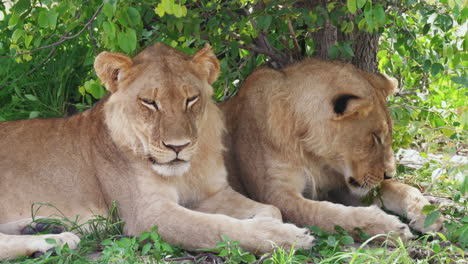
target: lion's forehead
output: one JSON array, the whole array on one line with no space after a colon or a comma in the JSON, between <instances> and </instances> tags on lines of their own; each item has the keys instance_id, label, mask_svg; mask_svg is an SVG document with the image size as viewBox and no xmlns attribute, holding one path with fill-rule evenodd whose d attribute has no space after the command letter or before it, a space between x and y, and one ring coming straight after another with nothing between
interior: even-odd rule
<instances>
[{"instance_id":1,"label":"lion's forehead","mask_svg":"<svg viewBox=\"0 0 468 264\"><path fill-rule=\"evenodd\" d=\"M181 69L177 71L160 66L152 64L146 66L141 70L139 71L138 75L134 80L133 85L140 89L145 90L151 91L156 90L179 90L184 91L196 89L198 90L201 85L201 80L191 71L185 71Z\"/></svg>"}]
</instances>

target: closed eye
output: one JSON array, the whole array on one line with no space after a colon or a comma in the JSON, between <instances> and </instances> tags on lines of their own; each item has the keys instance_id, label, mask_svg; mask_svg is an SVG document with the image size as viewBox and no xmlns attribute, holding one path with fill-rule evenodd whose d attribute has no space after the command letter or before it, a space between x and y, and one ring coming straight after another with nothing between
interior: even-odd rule
<instances>
[{"instance_id":1,"label":"closed eye","mask_svg":"<svg viewBox=\"0 0 468 264\"><path fill-rule=\"evenodd\" d=\"M147 107L151 109L152 110L159 110L159 108L157 102L153 100L149 99L143 99L142 97L141 102L142 104Z\"/></svg>"},{"instance_id":2,"label":"closed eye","mask_svg":"<svg viewBox=\"0 0 468 264\"><path fill-rule=\"evenodd\" d=\"M380 145L382 144L382 140L381 139L377 133L373 133L372 135L374 139L375 142Z\"/></svg>"},{"instance_id":3,"label":"closed eye","mask_svg":"<svg viewBox=\"0 0 468 264\"><path fill-rule=\"evenodd\" d=\"M191 97L186 100L186 107L187 109L191 107L193 105L199 100L199 96L197 95L192 97Z\"/></svg>"}]
</instances>

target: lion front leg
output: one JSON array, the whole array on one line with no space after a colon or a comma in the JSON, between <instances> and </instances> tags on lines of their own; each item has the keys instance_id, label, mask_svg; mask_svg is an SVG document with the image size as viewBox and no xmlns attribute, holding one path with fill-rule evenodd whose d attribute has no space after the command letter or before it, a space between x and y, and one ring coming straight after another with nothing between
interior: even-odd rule
<instances>
[{"instance_id":1,"label":"lion front leg","mask_svg":"<svg viewBox=\"0 0 468 264\"><path fill-rule=\"evenodd\" d=\"M436 231L443 229L443 217L439 218L435 223L428 227L424 227L426 216L422 211L423 207L430 204L428 200L422 195L420 191L413 187L394 180L384 180L382 183L382 187L380 191L381 201L376 199L376 203L397 214L407 217L410 221L410 227L421 232Z\"/></svg>"},{"instance_id":2,"label":"lion front leg","mask_svg":"<svg viewBox=\"0 0 468 264\"><path fill-rule=\"evenodd\" d=\"M386 213L376 206L366 207L356 207L343 205L325 201L317 201L304 198L298 189L294 188L292 184L286 184L284 180L274 181L269 181L268 190L262 196L262 201L274 205L280 209L285 219L302 226L309 225L315 225L325 229L326 231L333 232L336 225L341 226L356 238L359 238L354 228L359 228L372 236L385 233L393 232L403 239L411 239L412 235L407 225L403 223L395 216Z\"/></svg>"},{"instance_id":3,"label":"lion front leg","mask_svg":"<svg viewBox=\"0 0 468 264\"><path fill-rule=\"evenodd\" d=\"M227 186L226 187L214 195L200 202L200 204L196 206L194 210L206 213L227 215L239 219L248 219L262 217L268 217L282 220L282 218L280 210L272 205L268 205L256 202L246 197L235 191L231 187Z\"/></svg>"},{"instance_id":4,"label":"lion front leg","mask_svg":"<svg viewBox=\"0 0 468 264\"><path fill-rule=\"evenodd\" d=\"M157 225L159 234L170 244L179 245L186 249L191 250L202 248L214 248L217 243L221 241L221 235L226 235L232 240L238 241L243 248L251 252L263 253L273 251L273 246L272 242L277 245L286 248L290 248L294 244L299 248L312 248L313 237L309 235L308 230L299 228L291 224L285 224L276 219L270 218L259 218L240 220L226 215L216 214L209 214L191 210L181 206L176 203L169 200L159 200L142 206L137 218L127 222L125 233L131 235L139 235L141 232L149 230L155 225Z\"/></svg>"}]
</instances>

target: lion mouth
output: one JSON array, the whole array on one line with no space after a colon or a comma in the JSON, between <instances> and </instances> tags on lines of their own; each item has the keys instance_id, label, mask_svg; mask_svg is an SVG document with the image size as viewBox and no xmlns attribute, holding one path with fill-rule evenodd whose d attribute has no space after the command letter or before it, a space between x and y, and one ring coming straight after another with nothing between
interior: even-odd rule
<instances>
[{"instance_id":1,"label":"lion mouth","mask_svg":"<svg viewBox=\"0 0 468 264\"><path fill-rule=\"evenodd\" d=\"M148 159L153 165L176 165L188 162L185 160L179 159L178 157L170 161L165 163L161 163L157 162L155 158L151 156L149 156Z\"/></svg>"},{"instance_id":2,"label":"lion mouth","mask_svg":"<svg viewBox=\"0 0 468 264\"><path fill-rule=\"evenodd\" d=\"M178 176L183 175L189 170L191 165L190 161L184 160L177 158L174 159L168 162L163 163L159 163L154 157L150 156L148 158L149 161L152 165L152 169L157 173L162 176L168 177L173 176Z\"/></svg>"}]
</instances>

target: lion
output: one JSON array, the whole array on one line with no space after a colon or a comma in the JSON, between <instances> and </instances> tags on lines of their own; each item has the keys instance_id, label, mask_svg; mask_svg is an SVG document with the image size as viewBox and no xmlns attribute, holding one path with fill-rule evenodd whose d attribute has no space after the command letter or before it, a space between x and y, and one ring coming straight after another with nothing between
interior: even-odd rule
<instances>
[{"instance_id":1,"label":"lion","mask_svg":"<svg viewBox=\"0 0 468 264\"><path fill-rule=\"evenodd\" d=\"M281 214L277 208L247 199L229 186L223 156L222 136L225 130L221 111L212 100L212 84L218 77L220 70L219 62L208 45L191 56L159 43L147 48L132 59L121 53L103 52L97 56L94 65L97 75L110 93L88 111L66 118L22 120L0 123L0 224L0 260L11 259L18 255L29 255L36 251L45 251L53 246L45 242L43 238L55 238L58 244L67 244L74 249L80 239L73 233L36 236L20 236L21 231L29 222L31 204L37 202L54 204L67 217L71 219L78 215L82 223L96 215L106 215L108 206L115 200L124 225L125 235L138 235L158 224L158 231L168 243L179 245L188 250L214 247L223 234L239 242L244 249L258 253L271 252L273 243L286 248L295 247L310 248L314 239L307 230L281 221ZM40 215L46 217L55 213L53 208L41 208Z\"/></svg>"},{"instance_id":2,"label":"lion","mask_svg":"<svg viewBox=\"0 0 468 264\"><path fill-rule=\"evenodd\" d=\"M358 238L359 228L372 236L392 231L403 239L412 239L410 229L395 216L386 213L378 207L383 207L410 220L409 227L422 232L439 230L442 226L441 220L428 227L424 227L425 216L421 209L429 203L417 189L391 179L396 173L392 141L392 120L386 105L386 97L392 94L397 85L397 81L382 75L367 73L349 64L311 59L307 59L280 70L261 68L250 75L242 85L238 94L221 105L225 115L228 132L224 142L228 150L225 156L230 182L234 189L259 202L274 205L280 209L285 219L300 226L315 225L332 232L337 224ZM373 206L366 206L361 200L379 185L381 189Z\"/></svg>"}]
</instances>

